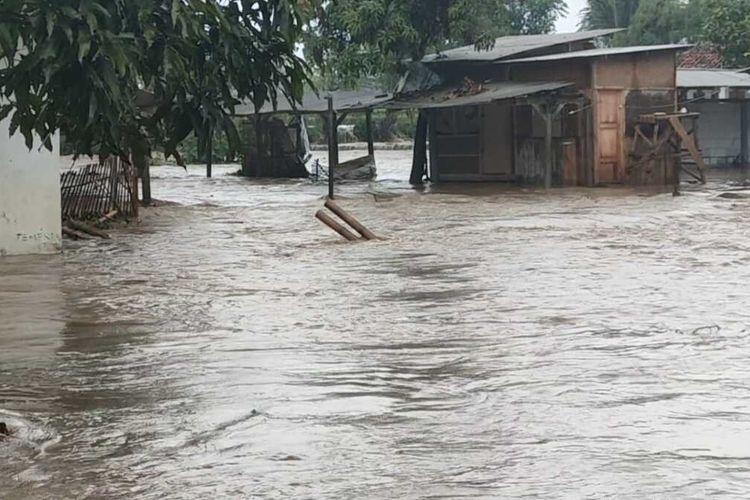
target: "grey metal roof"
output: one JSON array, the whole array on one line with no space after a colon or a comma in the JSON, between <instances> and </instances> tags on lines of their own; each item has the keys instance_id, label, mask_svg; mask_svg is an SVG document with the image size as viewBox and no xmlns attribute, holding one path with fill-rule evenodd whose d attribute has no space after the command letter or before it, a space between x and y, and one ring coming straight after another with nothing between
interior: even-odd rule
<instances>
[{"instance_id":1,"label":"grey metal roof","mask_svg":"<svg viewBox=\"0 0 750 500\"><path fill-rule=\"evenodd\" d=\"M416 109L443 108L461 106L486 104L495 101L523 97L539 93L555 91L575 86L571 83L559 82L521 82L506 81L502 82L491 82L482 84L483 90L477 93L462 95L454 88L441 88L405 96L398 96L391 101L378 105L378 108L395 109Z\"/></svg>"},{"instance_id":2,"label":"grey metal roof","mask_svg":"<svg viewBox=\"0 0 750 500\"><path fill-rule=\"evenodd\" d=\"M677 86L681 88L719 88L723 87L746 88L750 88L750 75L736 71L730 70L683 69L678 69L677 76Z\"/></svg>"},{"instance_id":3,"label":"grey metal roof","mask_svg":"<svg viewBox=\"0 0 750 500\"><path fill-rule=\"evenodd\" d=\"M670 51L686 50L692 47L692 45L686 44L670 44L666 45L635 46L627 47L620 47L593 49L569 52L533 57L513 59L509 59L498 61L498 64L505 64L529 62L536 62L555 61L571 59L592 58L657 51Z\"/></svg>"},{"instance_id":4,"label":"grey metal roof","mask_svg":"<svg viewBox=\"0 0 750 500\"><path fill-rule=\"evenodd\" d=\"M470 45L427 56L421 61L427 63L462 62L485 62L498 60L521 55L533 51L560 45L588 40L617 33L623 29L601 29L596 30L571 33L507 36L496 39L494 47L485 51L477 51L474 45Z\"/></svg>"},{"instance_id":5,"label":"grey metal roof","mask_svg":"<svg viewBox=\"0 0 750 500\"><path fill-rule=\"evenodd\" d=\"M322 91L318 94L308 90L303 97L302 103L296 106L292 105L285 96L279 95L276 109L270 102L265 104L259 114L268 114L290 112L295 111L301 113L322 113L327 111L328 107L326 97L331 94L336 112L349 111L360 111L372 108L379 104L392 99L392 94L369 90L358 90L354 91L338 91L328 92ZM251 116L256 114L253 103L245 102L235 108L234 116Z\"/></svg>"}]
</instances>

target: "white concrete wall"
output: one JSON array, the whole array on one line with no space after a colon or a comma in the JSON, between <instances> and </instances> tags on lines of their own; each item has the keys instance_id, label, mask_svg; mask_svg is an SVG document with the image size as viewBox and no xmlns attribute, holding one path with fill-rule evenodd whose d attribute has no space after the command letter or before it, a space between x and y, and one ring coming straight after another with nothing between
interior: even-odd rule
<instances>
[{"instance_id":1,"label":"white concrete wall","mask_svg":"<svg viewBox=\"0 0 750 500\"><path fill-rule=\"evenodd\" d=\"M8 120L0 122L0 256L6 255L54 253L61 250L61 215L60 182L59 137L53 139L54 150L50 152L43 148L37 139L32 152L26 148L23 136L17 134L9 138L8 129Z\"/></svg>"},{"instance_id":2,"label":"white concrete wall","mask_svg":"<svg viewBox=\"0 0 750 500\"><path fill-rule=\"evenodd\" d=\"M699 145L707 162L711 165L718 166L726 166L731 165L733 161L741 155L741 141L740 122L741 105L736 102L727 102L715 101L695 103L688 105L689 111L701 113L698 123L698 139Z\"/></svg>"}]
</instances>

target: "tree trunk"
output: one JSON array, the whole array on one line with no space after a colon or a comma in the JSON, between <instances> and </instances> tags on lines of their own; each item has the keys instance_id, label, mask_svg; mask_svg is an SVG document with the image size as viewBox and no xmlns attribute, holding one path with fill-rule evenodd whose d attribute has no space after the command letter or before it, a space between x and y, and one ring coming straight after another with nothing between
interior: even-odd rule
<instances>
[{"instance_id":1,"label":"tree trunk","mask_svg":"<svg viewBox=\"0 0 750 500\"><path fill-rule=\"evenodd\" d=\"M143 205L150 205L152 201L150 178L150 170L149 147L145 140L141 139L136 141L132 149L133 164L137 170L139 178L141 179L142 191L142 196L141 200Z\"/></svg>"}]
</instances>

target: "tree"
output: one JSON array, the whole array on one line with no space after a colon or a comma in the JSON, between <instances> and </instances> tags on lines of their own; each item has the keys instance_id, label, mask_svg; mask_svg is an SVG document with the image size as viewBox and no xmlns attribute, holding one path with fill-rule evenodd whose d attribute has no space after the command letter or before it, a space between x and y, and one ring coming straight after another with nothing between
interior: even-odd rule
<instances>
[{"instance_id":1,"label":"tree","mask_svg":"<svg viewBox=\"0 0 750 500\"><path fill-rule=\"evenodd\" d=\"M681 41L691 34L688 30L687 5L680 0L653 0L641 3L632 18L627 32L615 37L615 43L623 45L646 45L676 43Z\"/></svg>"},{"instance_id":2,"label":"tree","mask_svg":"<svg viewBox=\"0 0 750 500\"><path fill-rule=\"evenodd\" d=\"M332 81L351 85L366 76L397 75L402 72L405 60L419 60L430 51L437 51L459 45L475 44L480 48L489 48L496 37L509 34L549 32L557 16L565 10L565 0L338 0L334 2L324 2L319 6L315 20L309 27L305 45L310 60Z\"/></svg>"},{"instance_id":3,"label":"tree","mask_svg":"<svg viewBox=\"0 0 750 500\"><path fill-rule=\"evenodd\" d=\"M32 0L3 0L0 6L0 69L0 89L5 100L0 101L0 119L11 115L10 132L23 134L30 149L37 134L48 149L52 133L61 129L79 154L124 155L131 149L162 145L167 156L177 156L178 143L193 132L204 150L213 133L224 133L233 152L240 147L239 136L231 115L234 106L246 98L258 106L277 97L278 91L300 100L307 68L294 51L303 27L303 10L309 4L292 0L268 0L261 2L239 0Z\"/></svg>"},{"instance_id":4,"label":"tree","mask_svg":"<svg viewBox=\"0 0 750 500\"><path fill-rule=\"evenodd\" d=\"M588 0L588 3L583 12L581 27L588 30L596 29L617 28L626 28L630 26L632 20L638 9L640 4L640 0Z\"/></svg>"},{"instance_id":5,"label":"tree","mask_svg":"<svg viewBox=\"0 0 750 500\"><path fill-rule=\"evenodd\" d=\"M511 32L515 34L538 34L549 33L554 27L556 21L559 16L567 12L567 3L554 0L508 0L507 7L510 16L511 26Z\"/></svg>"},{"instance_id":6,"label":"tree","mask_svg":"<svg viewBox=\"0 0 750 500\"><path fill-rule=\"evenodd\" d=\"M750 27L750 0L702 0L698 2L702 7L703 18L702 39L716 44L722 48L725 60L728 64L737 67L745 67L750 65Z\"/></svg>"}]
</instances>

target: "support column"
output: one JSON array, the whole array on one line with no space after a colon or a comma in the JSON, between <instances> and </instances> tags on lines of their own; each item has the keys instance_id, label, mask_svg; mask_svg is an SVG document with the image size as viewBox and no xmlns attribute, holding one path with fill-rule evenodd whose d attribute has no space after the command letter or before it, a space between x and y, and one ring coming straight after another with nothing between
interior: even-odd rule
<instances>
[{"instance_id":1,"label":"support column","mask_svg":"<svg viewBox=\"0 0 750 500\"><path fill-rule=\"evenodd\" d=\"M337 166L338 160L337 120L332 97L328 95L327 99L328 105L327 117L328 133L328 155L329 159L328 186L328 199L335 199L334 187L335 177L335 171Z\"/></svg>"},{"instance_id":2,"label":"support column","mask_svg":"<svg viewBox=\"0 0 750 500\"><path fill-rule=\"evenodd\" d=\"M741 162L743 168L749 166L750 162L750 154L748 140L748 122L750 118L748 114L750 111L750 106L748 105L748 101L743 100L740 104L740 123L741 145Z\"/></svg>"},{"instance_id":3,"label":"support column","mask_svg":"<svg viewBox=\"0 0 750 500\"><path fill-rule=\"evenodd\" d=\"M207 149L206 170L206 174L207 178L212 178L212 167L213 145L213 130L209 130L209 135L207 141Z\"/></svg>"},{"instance_id":4,"label":"support column","mask_svg":"<svg viewBox=\"0 0 750 500\"><path fill-rule=\"evenodd\" d=\"M549 190L552 186L552 174L553 152L552 142L553 130L553 117L547 108L547 111L543 116L545 123L545 156L544 154L545 162L545 188Z\"/></svg>"},{"instance_id":5,"label":"support column","mask_svg":"<svg viewBox=\"0 0 750 500\"><path fill-rule=\"evenodd\" d=\"M410 178L410 184L415 185L419 185L423 184L424 173L427 160L427 147L428 121L426 113L420 110L415 134L412 167Z\"/></svg>"},{"instance_id":6,"label":"support column","mask_svg":"<svg viewBox=\"0 0 750 500\"><path fill-rule=\"evenodd\" d=\"M552 187L553 165L554 160L553 147L553 131L554 119L561 113L565 106L565 102L561 102L553 98L549 98L541 102L530 102L533 108L545 122L544 153L544 180L545 188L548 189Z\"/></svg>"},{"instance_id":7,"label":"support column","mask_svg":"<svg viewBox=\"0 0 750 500\"><path fill-rule=\"evenodd\" d=\"M264 152L264 134L262 117L256 109L255 123L256 149L255 165L252 167L254 177L261 177L261 173L266 160Z\"/></svg>"},{"instance_id":8,"label":"support column","mask_svg":"<svg viewBox=\"0 0 750 500\"><path fill-rule=\"evenodd\" d=\"M368 156L374 156L374 140L372 122L372 110L368 109L366 112L366 130L368 149Z\"/></svg>"}]
</instances>

